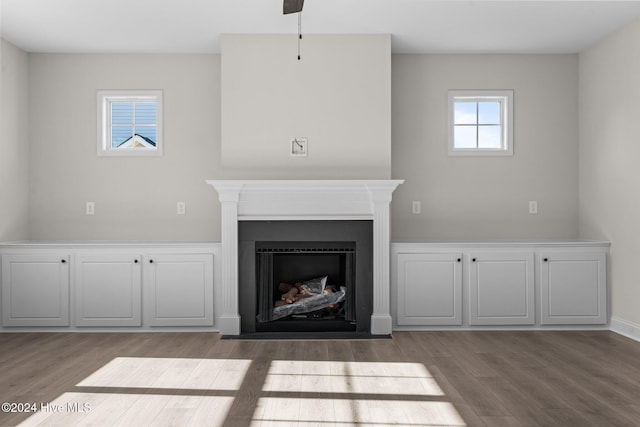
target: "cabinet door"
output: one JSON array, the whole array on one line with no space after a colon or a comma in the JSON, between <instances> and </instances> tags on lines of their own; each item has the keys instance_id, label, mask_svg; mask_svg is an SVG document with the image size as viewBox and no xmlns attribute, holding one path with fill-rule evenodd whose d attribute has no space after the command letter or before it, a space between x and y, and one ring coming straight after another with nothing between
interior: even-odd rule
<instances>
[{"instance_id":1,"label":"cabinet door","mask_svg":"<svg viewBox=\"0 0 640 427\"><path fill-rule=\"evenodd\" d=\"M150 326L213 326L213 254L151 254L145 260L145 305L147 320Z\"/></svg>"},{"instance_id":2,"label":"cabinet door","mask_svg":"<svg viewBox=\"0 0 640 427\"><path fill-rule=\"evenodd\" d=\"M606 253L542 253L540 257L540 296L541 324L605 324L607 320Z\"/></svg>"},{"instance_id":3,"label":"cabinet door","mask_svg":"<svg viewBox=\"0 0 640 427\"><path fill-rule=\"evenodd\" d=\"M2 317L4 326L69 326L69 258L67 254L9 254L2 257Z\"/></svg>"},{"instance_id":4,"label":"cabinet door","mask_svg":"<svg viewBox=\"0 0 640 427\"><path fill-rule=\"evenodd\" d=\"M418 253L416 254L397 254L397 272L398 294L397 308L398 312L398 325L462 325L462 254L442 254Z\"/></svg>"},{"instance_id":5,"label":"cabinet door","mask_svg":"<svg viewBox=\"0 0 640 427\"><path fill-rule=\"evenodd\" d=\"M76 318L75 322L77 326L141 326L141 278L140 255L132 254L78 254L75 259L75 274Z\"/></svg>"},{"instance_id":6,"label":"cabinet door","mask_svg":"<svg viewBox=\"0 0 640 427\"><path fill-rule=\"evenodd\" d=\"M533 253L471 253L469 257L469 325L531 325L535 323L534 301L535 297L533 261L534 257Z\"/></svg>"}]
</instances>

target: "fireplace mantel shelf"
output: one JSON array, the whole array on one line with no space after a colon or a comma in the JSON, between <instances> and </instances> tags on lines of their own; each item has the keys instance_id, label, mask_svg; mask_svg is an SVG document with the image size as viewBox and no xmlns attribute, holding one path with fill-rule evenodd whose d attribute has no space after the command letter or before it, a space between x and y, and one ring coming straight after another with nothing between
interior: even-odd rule
<instances>
[{"instance_id":1,"label":"fireplace mantel shelf","mask_svg":"<svg viewBox=\"0 0 640 427\"><path fill-rule=\"evenodd\" d=\"M222 307L220 330L223 335L240 335L240 318L238 312L238 221L253 220L343 220L364 219L373 221L374 240L373 255L374 259L373 284L374 305L371 320L371 335L387 335L391 333L392 322L390 312L389 267L390 230L389 209L392 193L404 180L206 180L207 184L212 185L218 193L221 206L221 245Z\"/></svg>"},{"instance_id":2,"label":"fireplace mantel shelf","mask_svg":"<svg viewBox=\"0 0 640 427\"><path fill-rule=\"evenodd\" d=\"M294 189L298 188L311 189L324 189L328 188L339 189L358 189L370 187L391 187L394 189L405 180L386 180L382 179L370 180L361 179L355 180L318 180L298 179L296 180L206 180L207 183L216 187L241 187L247 189Z\"/></svg>"},{"instance_id":3,"label":"fireplace mantel shelf","mask_svg":"<svg viewBox=\"0 0 640 427\"><path fill-rule=\"evenodd\" d=\"M380 202L389 203L391 199L391 194L403 180L212 180L206 182L215 187L219 194L221 203L227 200L238 204L238 220L338 220L373 219L373 204Z\"/></svg>"}]
</instances>

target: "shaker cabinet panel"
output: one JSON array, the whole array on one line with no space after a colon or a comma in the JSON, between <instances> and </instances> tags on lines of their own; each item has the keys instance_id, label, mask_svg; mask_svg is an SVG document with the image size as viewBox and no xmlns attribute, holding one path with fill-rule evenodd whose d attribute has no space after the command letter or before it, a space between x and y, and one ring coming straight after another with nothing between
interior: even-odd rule
<instances>
[{"instance_id":1,"label":"shaker cabinet panel","mask_svg":"<svg viewBox=\"0 0 640 427\"><path fill-rule=\"evenodd\" d=\"M540 308L541 324L605 324L607 320L606 261L606 253L542 253L540 259L540 269L541 275L540 286L541 301Z\"/></svg>"},{"instance_id":2,"label":"shaker cabinet panel","mask_svg":"<svg viewBox=\"0 0 640 427\"><path fill-rule=\"evenodd\" d=\"M2 320L3 326L69 326L69 254L59 254L7 254L2 256Z\"/></svg>"},{"instance_id":3,"label":"shaker cabinet panel","mask_svg":"<svg viewBox=\"0 0 640 427\"><path fill-rule=\"evenodd\" d=\"M78 254L75 261L76 326L141 326L141 272L140 255L134 254Z\"/></svg>"},{"instance_id":4,"label":"shaker cabinet panel","mask_svg":"<svg viewBox=\"0 0 640 427\"><path fill-rule=\"evenodd\" d=\"M148 325L153 326L213 326L213 256L209 254L150 254L145 259L145 306Z\"/></svg>"},{"instance_id":5,"label":"shaker cabinet panel","mask_svg":"<svg viewBox=\"0 0 640 427\"><path fill-rule=\"evenodd\" d=\"M469 325L531 325L535 323L535 312L534 253L492 253L469 253Z\"/></svg>"},{"instance_id":6,"label":"shaker cabinet panel","mask_svg":"<svg viewBox=\"0 0 640 427\"><path fill-rule=\"evenodd\" d=\"M397 255L397 276L398 290L397 299L398 325L462 325L462 254L410 253Z\"/></svg>"}]
</instances>

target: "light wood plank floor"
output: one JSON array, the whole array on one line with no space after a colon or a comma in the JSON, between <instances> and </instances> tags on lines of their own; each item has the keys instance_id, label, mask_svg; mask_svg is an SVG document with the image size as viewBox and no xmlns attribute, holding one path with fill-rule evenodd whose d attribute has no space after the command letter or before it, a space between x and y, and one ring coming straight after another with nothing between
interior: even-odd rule
<instances>
[{"instance_id":1,"label":"light wood plank floor","mask_svg":"<svg viewBox=\"0 0 640 427\"><path fill-rule=\"evenodd\" d=\"M392 339L376 340L296 341L221 340L216 333L20 333L0 334L0 402L15 403L11 409L24 409L21 404L35 405L36 413L0 412L0 426L26 425L92 426L379 426L392 425L425 426L640 426L640 343L608 331L571 332L537 331L517 332L453 331L449 332L395 332Z\"/></svg>"}]
</instances>

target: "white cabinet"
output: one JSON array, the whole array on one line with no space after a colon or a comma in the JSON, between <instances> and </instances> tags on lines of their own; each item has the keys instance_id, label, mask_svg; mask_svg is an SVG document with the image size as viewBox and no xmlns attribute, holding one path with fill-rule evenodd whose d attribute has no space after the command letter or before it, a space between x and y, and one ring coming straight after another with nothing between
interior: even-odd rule
<instances>
[{"instance_id":1,"label":"white cabinet","mask_svg":"<svg viewBox=\"0 0 640 427\"><path fill-rule=\"evenodd\" d=\"M469 254L469 325L534 325L535 319L534 256L533 252L523 253L494 253L474 252Z\"/></svg>"},{"instance_id":2,"label":"white cabinet","mask_svg":"<svg viewBox=\"0 0 640 427\"><path fill-rule=\"evenodd\" d=\"M524 242L395 243L391 245L391 274L395 313L395 326L399 329L413 330L431 326L459 326L472 328L499 327L527 329L542 328L548 325L606 325L608 320L607 258L610 246L609 242L584 241Z\"/></svg>"},{"instance_id":3,"label":"white cabinet","mask_svg":"<svg viewBox=\"0 0 640 427\"><path fill-rule=\"evenodd\" d=\"M397 301L397 325L462 325L462 254L450 253L399 253L397 257L396 278L398 286Z\"/></svg>"},{"instance_id":4,"label":"white cabinet","mask_svg":"<svg viewBox=\"0 0 640 427\"><path fill-rule=\"evenodd\" d=\"M196 326L213 328L214 324L214 255L218 244L210 243L62 242L16 242L0 244L1 273L0 280L0 329L12 327L65 327L86 330L93 328L148 329L154 327Z\"/></svg>"},{"instance_id":5,"label":"white cabinet","mask_svg":"<svg viewBox=\"0 0 640 427\"><path fill-rule=\"evenodd\" d=\"M145 257L144 274L145 311L146 321L150 326L213 326L213 256L209 254L150 254Z\"/></svg>"},{"instance_id":6,"label":"white cabinet","mask_svg":"<svg viewBox=\"0 0 640 427\"><path fill-rule=\"evenodd\" d=\"M64 253L49 253L47 254L6 254L2 256L2 316L3 326L69 326L69 255Z\"/></svg>"},{"instance_id":7,"label":"white cabinet","mask_svg":"<svg viewBox=\"0 0 640 427\"><path fill-rule=\"evenodd\" d=\"M137 254L110 254L106 253L94 254L81 254L75 256L75 322L77 326L141 326L141 257Z\"/></svg>"},{"instance_id":8,"label":"white cabinet","mask_svg":"<svg viewBox=\"0 0 640 427\"><path fill-rule=\"evenodd\" d=\"M592 253L578 252L543 252L540 256L540 308L541 324L605 324L607 320L606 254L601 252Z\"/></svg>"}]
</instances>

